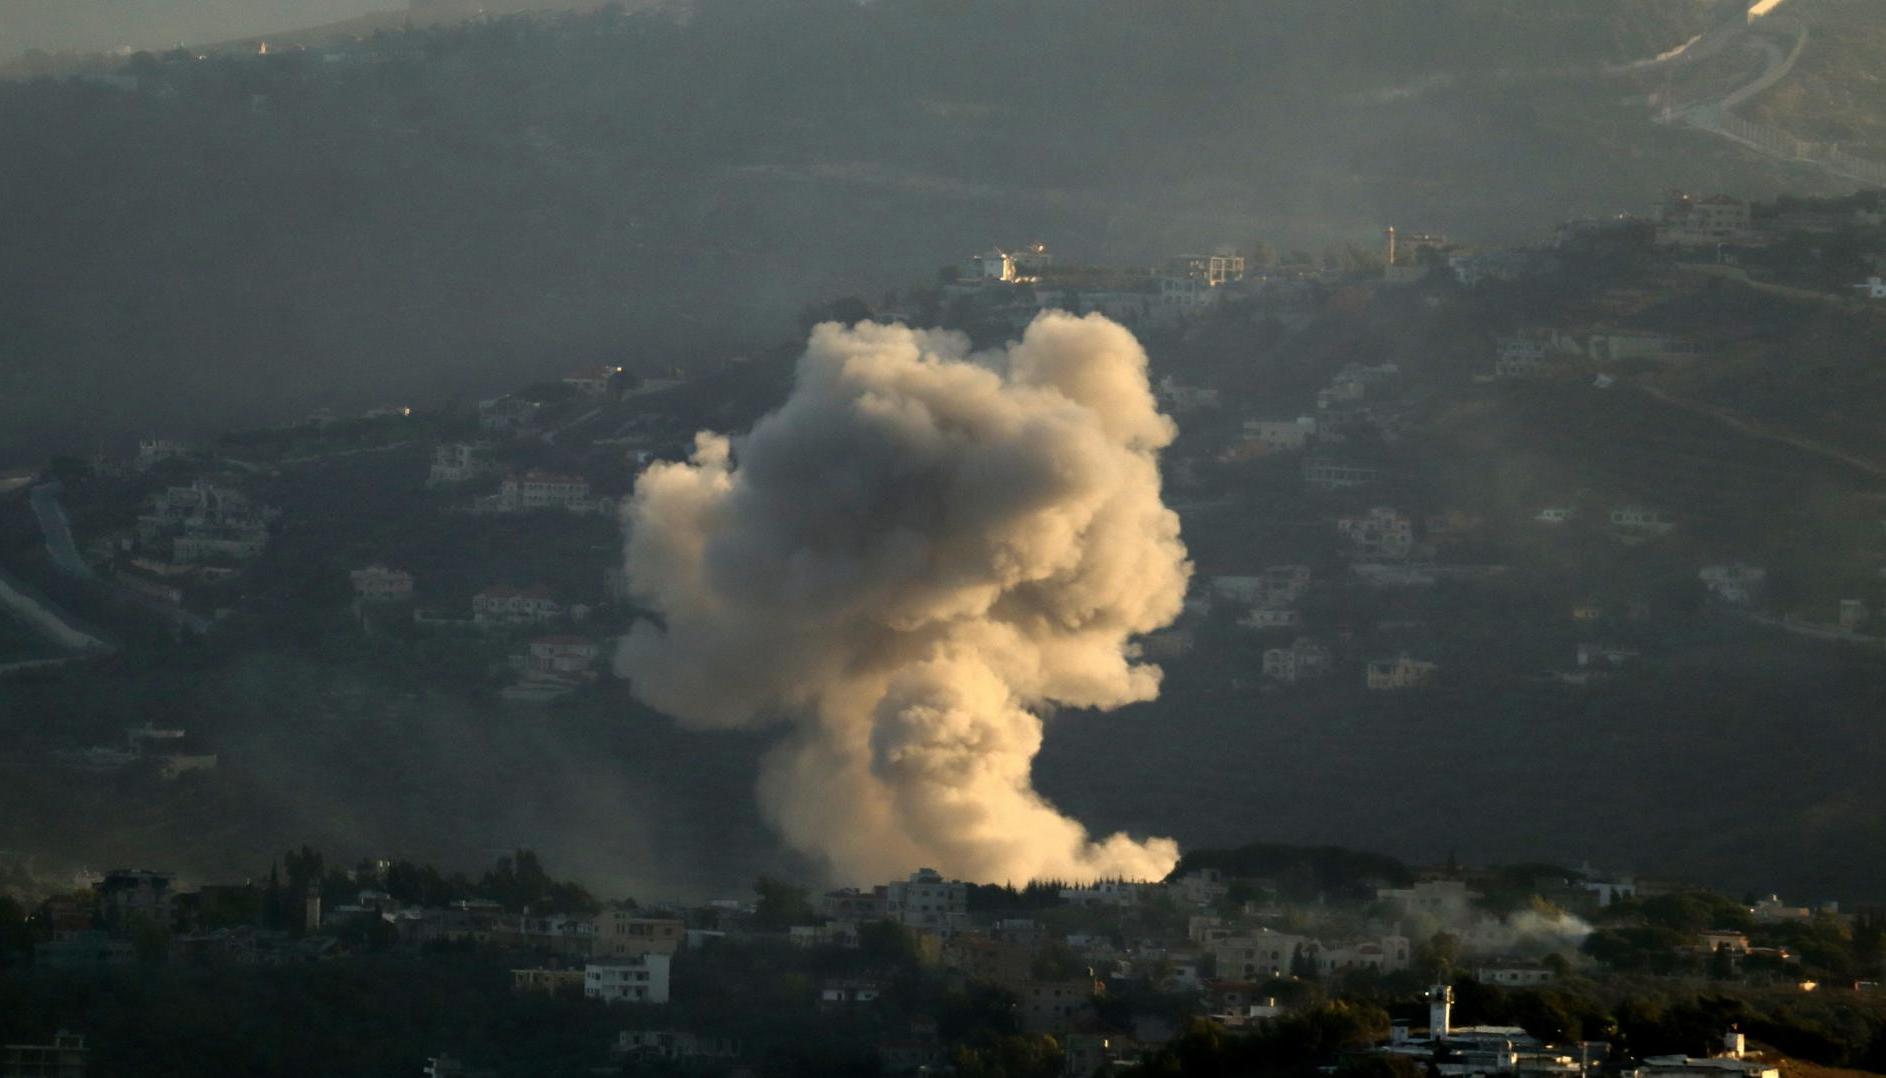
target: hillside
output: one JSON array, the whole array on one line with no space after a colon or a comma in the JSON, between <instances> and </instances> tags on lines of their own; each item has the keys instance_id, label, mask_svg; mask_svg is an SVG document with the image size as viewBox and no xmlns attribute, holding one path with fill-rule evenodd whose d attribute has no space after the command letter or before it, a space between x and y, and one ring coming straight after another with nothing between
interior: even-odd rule
<instances>
[{"instance_id":1,"label":"hillside","mask_svg":"<svg viewBox=\"0 0 1886 1078\"><path fill-rule=\"evenodd\" d=\"M1886 13L1869 0L1792 0L1784 9L1786 16L1806 24L1814 35L1813 46L1805 53L1788 79L1751 103L1747 110L1751 119L1778 127L1802 138L1837 144L1850 153L1875 161L1886 161L1886 76L1882 76L1881 56L1886 49Z\"/></svg>"},{"instance_id":2,"label":"hillside","mask_svg":"<svg viewBox=\"0 0 1886 1078\"><path fill-rule=\"evenodd\" d=\"M118 83L40 80L0 87L0 228L0 453L87 448L140 433L187 433L406 399L462 398L607 355L634 365L688 363L778 340L802 303L921 282L966 250L1032 236L1075 258L1133 262L1206 246L1370 244L1389 221L1493 243L1537 234L1562 216L1642 209L1670 185L1764 194L1826 183L1693 132L1659 129L1597 69L1659 52L1708 23L1709 8L1623 0L1594 5L1371 0L1365 17L1305 5L968 4L902 0L874 5L703 3L684 21L616 9L375 34L354 43L215 58L133 57Z\"/></svg>"}]
</instances>

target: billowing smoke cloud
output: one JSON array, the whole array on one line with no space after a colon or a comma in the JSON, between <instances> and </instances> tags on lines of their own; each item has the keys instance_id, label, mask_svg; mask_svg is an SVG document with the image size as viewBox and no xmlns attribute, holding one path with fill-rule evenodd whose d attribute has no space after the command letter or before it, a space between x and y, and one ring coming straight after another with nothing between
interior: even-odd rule
<instances>
[{"instance_id":1,"label":"billowing smoke cloud","mask_svg":"<svg viewBox=\"0 0 1886 1078\"><path fill-rule=\"evenodd\" d=\"M868 324L816 327L786 402L739 440L701 432L690 462L650 466L625 510L628 579L665 624L638 623L621 644L616 665L642 700L694 727L738 727L789 721L793 733L768 757L758 785L762 806L793 846L822 856L842 880L883 879L923 864L973 880L1160 876L1177 861L1175 842L1114 835L1098 842L1034 791L1029 770L1042 741L1041 710L1049 706L1112 707L1156 696L1160 670L1137 662L1130 638L1168 624L1179 612L1190 571L1175 515L1161 503L1157 456L1176 431L1154 406L1142 348L1127 330L1101 317L1044 313L1008 348L974 355L961 334Z\"/></svg>"}]
</instances>

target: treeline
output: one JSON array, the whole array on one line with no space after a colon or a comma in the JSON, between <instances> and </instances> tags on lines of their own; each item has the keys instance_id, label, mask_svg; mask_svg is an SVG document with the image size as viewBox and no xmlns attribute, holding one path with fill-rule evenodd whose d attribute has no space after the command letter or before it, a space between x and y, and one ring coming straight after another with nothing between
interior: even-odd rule
<instances>
[{"instance_id":1,"label":"treeline","mask_svg":"<svg viewBox=\"0 0 1886 1078\"><path fill-rule=\"evenodd\" d=\"M1379 887L1406 887L1414 881L1414 874L1405 863L1389 856L1331 846L1305 847L1261 842L1226 850L1187 850L1169 878L1175 879L1196 871L1214 869L1227 878L1275 880L1281 896L1299 900L1315 899L1319 896L1370 901Z\"/></svg>"},{"instance_id":2,"label":"treeline","mask_svg":"<svg viewBox=\"0 0 1886 1078\"><path fill-rule=\"evenodd\" d=\"M496 902L508 913L593 915L603 904L580 883L551 878L536 853L526 848L498 858L492 866L476 878L460 873L445 874L433 865L401 860L382 862L365 858L350 871L328 864L322 853L304 846L287 852L277 865L272 865L262 895L283 894L291 903L312 892L320 895L324 905L353 903L364 889L382 891L402 906L441 908L460 901L483 900Z\"/></svg>"}]
</instances>

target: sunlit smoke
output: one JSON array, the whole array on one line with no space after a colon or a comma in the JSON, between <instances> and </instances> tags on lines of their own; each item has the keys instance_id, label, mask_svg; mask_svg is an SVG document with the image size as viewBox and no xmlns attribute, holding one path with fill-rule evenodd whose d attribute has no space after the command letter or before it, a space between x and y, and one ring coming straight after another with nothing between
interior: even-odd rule
<instances>
[{"instance_id":1,"label":"sunlit smoke","mask_svg":"<svg viewBox=\"0 0 1886 1078\"><path fill-rule=\"evenodd\" d=\"M728 728L790 722L791 734L768 758L758 785L762 806L793 846L823 857L841 880L883 879L923 864L972 880L1158 878L1177 861L1175 842L1115 835L1096 841L1031 787L1046 706L1114 707L1156 696L1160 670L1139 662L1130 638L1168 624L1179 612L1190 571L1175 515L1161 503L1157 455L1176 433L1151 396L1143 350L1127 330L1101 317L1044 313L1008 348L973 354L963 335L870 324L815 328L787 401L740 439L701 432L690 461L649 467L624 511L629 582L662 621L638 623L621 644L616 665L642 700L692 726Z\"/></svg>"}]
</instances>

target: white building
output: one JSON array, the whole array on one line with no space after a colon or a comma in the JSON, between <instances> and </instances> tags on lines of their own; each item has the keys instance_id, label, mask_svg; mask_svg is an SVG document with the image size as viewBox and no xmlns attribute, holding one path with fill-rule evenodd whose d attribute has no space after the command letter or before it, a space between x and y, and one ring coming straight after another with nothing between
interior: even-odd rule
<instances>
[{"instance_id":1,"label":"white building","mask_svg":"<svg viewBox=\"0 0 1886 1078\"><path fill-rule=\"evenodd\" d=\"M1634 898L1637 890L1635 880L1628 876L1610 880L1588 879L1578 884L1579 888L1597 896L1600 907L1607 907L1618 901Z\"/></svg>"},{"instance_id":2,"label":"white building","mask_svg":"<svg viewBox=\"0 0 1886 1078\"><path fill-rule=\"evenodd\" d=\"M1211 284L1202 278L1162 276L1155 281L1158 290L1157 309L1163 315L1183 315L1195 312L1216 300L1218 295Z\"/></svg>"},{"instance_id":3,"label":"white building","mask_svg":"<svg viewBox=\"0 0 1886 1078\"><path fill-rule=\"evenodd\" d=\"M972 256L960 265L959 278L970 281L1014 281L1017 275L1014 257L998 248L994 248L987 252Z\"/></svg>"},{"instance_id":4,"label":"white building","mask_svg":"<svg viewBox=\"0 0 1886 1078\"><path fill-rule=\"evenodd\" d=\"M1674 1055L1646 1057L1634 1068L1619 1072L1627 1078L1780 1078L1782 1072L1777 1066L1763 1061L1732 1056L1705 1057L1701 1058Z\"/></svg>"},{"instance_id":5,"label":"white building","mask_svg":"<svg viewBox=\"0 0 1886 1078\"><path fill-rule=\"evenodd\" d=\"M1376 467L1344 463L1326 459L1305 459L1302 472L1305 484L1316 489L1333 490L1362 486L1380 481L1383 476L1382 470Z\"/></svg>"},{"instance_id":6,"label":"white building","mask_svg":"<svg viewBox=\"0 0 1886 1078\"><path fill-rule=\"evenodd\" d=\"M136 467L140 470L145 470L165 461L189 456L189 449L185 444L173 440L158 438L140 439L136 460Z\"/></svg>"},{"instance_id":7,"label":"white building","mask_svg":"<svg viewBox=\"0 0 1886 1078\"><path fill-rule=\"evenodd\" d=\"M1246 603L1256 603L1264 600L1266 593L1265 580L1259 576L1238 576L1226 575L1211 578L1211 590L1214 597L1225 600Z\"/></svg>"},{"instance_id":8,"label":"white building","mask_svg":"<svg viewBox=\"0 0 1886 1078\"><path fill-rule=\"evenodd\" d=\"M1307 638L1299 638L1288 648L1267 649L1263 656L1263 673L1265 677L1288 684L1325 676L1329 673L1332 665L1331 655L1327 648Z\"/></svg>"},{"instance_id":9,"label":"white building","mask_svg":"<svg viewBox=\"0 0 1886 1078\"><path fill-rule=\"evenodd\" d=\"M956 928L967 921L967 886L963 881L945 879L933 869L921 868L906 879L878 887L887 919L915 928L945 930Z\"/></svg>"},{"instance_id":10,"label":"white building","mask_svg":"<svg viewBox=\"0 0 1886 1078\"><path fill-rule=\"evenodd\" d=\"M182 565L212 560L246 561L260 556L268 542L268 523L280 516L276 508L252 502L243 492L200 478L187 487L172 487L151 496L150 509L138 517L137 532L144 543L158 545L168 538L173 562Z\"/></svg>"},{"instance_id":11,"label":"white building","mask_svg":"<svg viewBox=\"0 0 1886 1078\"><path fill-rule=\"evenodd\" d=\"M1663 511L1636 506L1623 506L1612 509L1610 516L1612 527L1628 532L1652 535L1666 534L1675 528L1675 521Z\"/></svg>"},{"instance_id":12,"label":"white building","mask_svg":"<svg viewBox=\"0 0 1886 1078\"><path fill-rule=\"evenodd\" d=\"M547 588L540 585L522 589L499 586L486 589L472 598L473 622L478 625L535 624L552 621L563 616L565 608L551 596Z\"/></svg>"},{"instance_id":13,"label":"white building","mask_svg":"<svg viewBox=\"0 0 1886 1078\"><path fill-rule=\"evenodd\" d=\"M1257 629L1296 628L1301 626L1302 618L1298 611L1287 608L1265 606L1253 608L1240 618L1238 624L1243 627Z\"/></svg>"},{"instance_id":14,"label":"white building","mask_svg":"<svg viewBox=\"0 0 1886 1078\"><path fill-rule=\"evenodd\" d=\"M1369 387L1399 375L1398 365L1391 363L1370 366L1351 362L1338 371L1328 386L1318 391L1317 399L1319 409L1329 409L1332 405L1363 400L1369 394Z\"/></svg>"},{"instance_id":15,"label":"white building","mask_svg":"<svg viewBox=\"0 0 1886 1078\"><path fill-rule=\"evenodd\" d=\"M1405 655L1391 660L1376 660L1368 663L1365 678L1365 686L1372 691L1393 691L1425 687L1431 683L1438 669L1437 664L1412 659Z\"/></svg>"},{"instance_id":16,"label":"white building","mask_svg":"<svg viewBox=\"0 0 1886 1078\"><path fill-rule=\"evenodd\" d=\"M524 431L533 424L538 413L544 406L540 403L513 396L506 396L479 402L479 422L483 428L496 431Z\"/></svg>"},{"instance_id":17,"label":"white building","mask_svg":"<svg viewBox=\"0 0 1886 1078\"><path fill-rule=\"evenodd\" d=\"M1523 965L1498 965L1477 967L1474 972L1474 979L1482 984L1511 988L1528 988L1548 986L1556 981L1556 975L1551 968L1527 964Z\"/></svg>"},{"instance_id":18,"label":"white building","mask_svg":"<svg viewBox=\"0 0 1886 1078\"><path fill-rule=\"evenodd\" d=\"M1063 902L1078 906L1099 906L1130 907L1138 904L1147 885L1135 882L1114 880L1102 880L1088 886L1065 888L1060 891L1059 896Z\"/></svg>"},{"instance_id":19,"label":"white building","mask_svg":"<svg viewBox=\"0 0 1886 1078\"><path fill-rule=\"evenodd\" d=\"M1246 259L1238 255L1215 254L1211 255L1181 255L1168 260L1166 271L1169 276L1182 279L1198 280L1213 288L1243 279L1246 272Z\"/></svg>"},{"instance_id":20,"label":"white building","mask_svg":"<svg viewBox=\"0 0 1886 1078\"><path fill-rule=\"evenodd\" d=\"M1156 389L1159 399L1168 403L1173 410L1183 412L1219 407L1220 395L1217 389L1185 385L1177 382L1172 376L1168 375L1161 379Z\"/></svg>"},{"instance_id":21,"label":"white building","mask_svg":"<svg viewBox=\"0 0 1886 1078\"><path fill-rule=\"evenodd\" d=\"M1246 420L1243 425L1243 437L1248 441L1261 444L1268 453L1301 451L1306 448L1315 437L1317 430L1317 421L1314 417L1305 416L1290 420Z\"/></svg>"},{"instance_id":22,"label":"white building","mask_svg":"<svg viewBox=\"0 0 1886 1078\"><path fill-rule=\"evenodd\" d=\"M363 569L350 571L350 581L357 597L368 602L383 602L407 600L413 596L414 582L411 573L376 564Z\"/></svg>"},{"instance_id":23,"label":"white building","mask_svg":"<svg viewBox=\"0 0 1886 1078\"><path fill-rule=\"evenodd\" d=\"M1841 630L1851 633L1857 632L1866 626L1871 619L1870 607L1862 599L1841 599L1838 608L1838 624Z\"/></svg>"},{"instance_id":24,"label":"white building","mask_svg":"<svg viewBox=\"0 0 1886 1078\"><path fill-rule=\"evenodd\" d=\"M489 446L483 443L453 442L436 446L427 479L427 486L437 487L462 483L484 474L490 470Z\"/></svg>"},{"instance_id":25,"label":"white building","mask_svg":"<svg viewBox=\"0 0 1886 1078\"><path fill-rule=\"evenodd\" d=\"M521 476L508 476L501 484L497 506L507 511L531 511L556 508L577 512L588 512L592 507L589 484L587 479L532 469Z\"/></svg>"},{"instance_id":26,"label":"white building","mask_svg":"<svg viewBox=\"0 0 1886 1078\"><path fill-rule=\"evenodd\" d=\"M650 952L629 958L617 958L586 963L584 971L584 992L586 997L610 1003L667 1003L670 997L670 954Z\"/></svg>"},{"instance_id":27,"label":"white building","mask_svg":"<svg viewBox=\"0 0 1886 1078\"><path fill-rule=\"evenodd\" d=\"M1412 550L1414 543L1411 519L1390 507L1375 507L1363 516L1342 518L1337 521L1337 531L1349 545L1356 556L1369 560L1400 560L1407 557Z\"/></svg>"},{"instance_id":28,"label":"white building","mask_svg":"<svg viewBox=\"0 0 1886 1078\"><path fill-rule=\"evenodd\" d=\"M616 378L622 374L623 368L619 366L602 365L594 367L587 367L564 376L561 381L586 396L599 397L607 395Z\"/></svg>"},{"instance_id":29,"label":"white building","mask_svg":"<svg viewBox=\"0 0 1886 1078\"><path fill-rule=\"evenodd\" d=\"M1737 605L1747 604L1758 594L1765 580L1766 572L1764 568L1737 563L1704 566L1697 575L1711 596L1724 602Z\"/></svg>"},{"instance_id":30,"label":"white building","mask_svg":"<svg viewBox=\"0 0 1886 1078\"><path fill-rule=\"evenodd\" d=\"M1278 932L1265 928L1249 934L1228 937L1217 941L1212 947L1218 976L1225 979L1258 980L1289 975L1300 951L1307 953L1313 941L1304 936Z\"/></svg>"},{"instance_id":31,"label":"white building","mask_svg":"<svg viewBox=\"0 0 1886 1078\"><path fill-rule=\"evenodd\" d=\"M210 561L248 561L260 556L268 543L266 529L252 528L248 529L233 529L217 534L188 534L175 537L172 542L172 561L178 565L194 564Z\"/></svg>"},{"instance_id":32,"label":"white building","mask_svg":"<svg viewBox=\"0 0 1886 1078\"><path fill-rule=\"evenodd\" d=\"M1498 340L1494 374L1501 378L1523 378L1538 374L1545 368L1547 360L1547 347L1544 341L1527 337L1506 337Z\"/></svg>"},{"instance_id":33,"label":"white building","mask_svg":"<svg viewBox=\"0 0 1886 1078\"><path fill-rule=\"evenodd\" d=\"M1702 247L1745 240L1750 234L1751 214L1748 202L1723 195L1695 199L1676 192L1665 201L1653 241L1659 246Z\"/></svg>"},{"instance_id":34,"label":"white building","mask_svg":"<svg viewBox=\"0 0 1886 1078\"><path fill-rule=\"evenodd\" d=\"M560 635L542 637L532 640L524 657L523 665L526 675L543 678L586 679L594 676L594 665L601 652L600 645L594 640L576 636Z\"/></svg>"},{"instance_id":35,"label":"white building","mask_svg":"<svg viewBox=\"0 0 1886 1078\"><path fill-rule=\"evenodd\" d=\"M1398 972L1409 968L1411 960L1410 940L1400 935L1389 935L1376 940L1367 940L1335 946L1318 946L1313 956L1318 974L1326 975L1348 969L1368 969L1383 973Z\"/></svg>"},{"instance_id":36,"label":"white building","mask_svg":"<svg viewBox=\"0 0 1886 1078\"><path fill-rule=\"evenodd\" d=\"M634 910L605 910L594 916L594 952L597 957L632 958L651 954L669 957L682 948L687 938L687 928L680 919L641 915Z\"/></svg>"}]
</instances>

